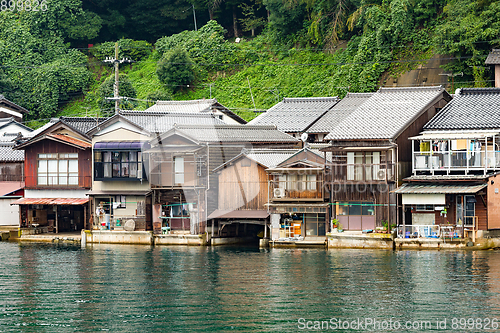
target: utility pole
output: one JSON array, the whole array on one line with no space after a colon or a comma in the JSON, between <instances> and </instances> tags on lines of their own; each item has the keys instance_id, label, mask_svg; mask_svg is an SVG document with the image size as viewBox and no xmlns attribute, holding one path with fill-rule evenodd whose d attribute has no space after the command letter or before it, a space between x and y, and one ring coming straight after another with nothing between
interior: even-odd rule
<instances>
[{"instance_id":1,"label":"utility pole","mask_svg":"<svg viewBox=\"0 0 500 333\"><path fill-rule=\"evenodd\" d=\"M119 102L121 98L120 96L119 98L119 64L124 63L131 63L132 61L131 59L127 58L123 58L120 60L118 60L118 42L116 42L115 45L115 57L113 58L105 57L107 58L103 61L106 63L112 63L114 66L115 75L114 90L114 96L111 98L106 98L106 99L115 101L115 114L119 114Z\"/></svg>"},{"instance_id":2,"label":"utility pole","mask_svg":"<svg viewBox=\"0 0 500 333\"><path fill-rule=\"evenodd\" d=\"M446 73L438 74L442 76L447 76L452 78L452 93L454 93L455 92L454 87L454 77L457 76L462 76L463 78L463 72L459 73Z\"/></svg>"},{"instance_id":3,"label":"utility pole","mask_svg":"<svg viewBox=\"0 0 500 333\"><path fill-rule=\"evenodd\" d=\"M197 26L196 17L194 4L192 5L193 9L193 15L194 19L195 31L197 31Z\"/></svg>"}]
</instances>

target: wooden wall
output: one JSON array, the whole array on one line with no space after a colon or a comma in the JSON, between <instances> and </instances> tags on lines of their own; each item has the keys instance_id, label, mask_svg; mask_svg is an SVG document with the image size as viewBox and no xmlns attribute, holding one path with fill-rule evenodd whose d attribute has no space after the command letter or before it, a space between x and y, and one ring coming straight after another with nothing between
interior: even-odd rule
<instances>
[{"instance_id":1,"label":"wooden wall","mask_svg":"<svg viewBox=\"0 0 500 333\"><path fill-rule=\"evenodd\" d=\"M25 152L25 175L26 179L25 182L26 188L33 188L37 187L37 156L41 153L78 153L78 165L79 187L84 188L91 188L92 182L92 162L91 149L81 150L81 149L50 140L43 140L26 147ZM59 186L48 186L51 188L56 188ZM59 188L68 188L68 186L62 186Z\"/></svg>"},{"instance_id":2,"label":"wooden wall","mask_svg":"<svg viewBox=\"0 0 500 333\"><path fill-rule=\"evenodd\" d=\"M487 195L488 201L487 200L488 209L488 229L500 229L500 174L497 178L496 174L488 179Z\"/></svg>"},{"instance_id":3,"label":"wooden wall","mask_svg":"<svg viewBox=\"0 0 500 333\"><path fill-rule=\"evenodd\" d=\"M219 199L218 206L220 210L266 210L265 204L268 200L268 187L267 176L264 167L245 157L237 161L234 165L222 170L219 175Z\"/></svg>"},{"instance_id":4,"label":"wooden wall","mask_svg":"<svg viewBox=\"0 0 500 333\"><path fill-rule=\"evenodd\" d=\"M2 162L4 163L0 163L0 181L24 181L24 162Z\"/></svg>"}]
</instances>

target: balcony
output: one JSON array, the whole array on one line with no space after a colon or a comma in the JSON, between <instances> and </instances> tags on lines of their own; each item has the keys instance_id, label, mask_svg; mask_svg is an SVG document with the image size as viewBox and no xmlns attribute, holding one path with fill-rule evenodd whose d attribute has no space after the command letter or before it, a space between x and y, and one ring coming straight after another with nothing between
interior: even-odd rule
<instances>
[{"instance_id":1,"label":"balcony","mask_svg":"<svg viewBox=\"0 0 500 333\"><path fill-rule=\"evenodd\" d=\"M53 175L51 174L36 177L34 176L25 176L25 188L71 188L73 189L78 188L91 188L92 182L92 176L82 176L69 174L60 174L54 173Z\"/></svg>"},{"instance_id":2,"label":"balcony","mask_svg":"<svg viewBox=\"0 0 500 333\"><path fill-rule=\"evenodd\" d=\"M176 173L171 170L164 172L152 170L149 177L151 188L173 188L192 187L205 186L206 182L206 177L199 176L197 172L190 172Z\"/></svg>"},{"instance_id":3,"label":"balcony","mask_svg":"<svg viewBox=\"0 0 500 333\"><path fill-rule=\"evenodd\" d=\"M437 151L416 152L413 153L413 171L414 175L418 171L424 171L433 173L437 171L443 171L448 173L452 171L463 171L467 173L470 171L482 171L485 173L489 170L496 170L500 169L500 151L476 151L462 150L458 151L450 150L435 152Z\"/></svg>"},{"instance_id":4,"label":"balcony","mask_svg":"<svg viewBox=\"0 0 500 333\"><path fill-rule=\"evenodd\" d=\"M348 182L383 183L395 181L395 163L384 163L382 164L330 164L331 182L339 182L343 183Z\"/></svg>"},{"instance_id":5,"label":"balcony","mask_svg":"<svg viewBox=\"0 0 500 333\"><path fill-rule=\"evenodd\" d=\"M324 182L320 180L286 181L280 181L274 180L270 182L269 189L269 197L271 201L323 201L324 195L323 186Z\"/></svg>"}]
</instances>

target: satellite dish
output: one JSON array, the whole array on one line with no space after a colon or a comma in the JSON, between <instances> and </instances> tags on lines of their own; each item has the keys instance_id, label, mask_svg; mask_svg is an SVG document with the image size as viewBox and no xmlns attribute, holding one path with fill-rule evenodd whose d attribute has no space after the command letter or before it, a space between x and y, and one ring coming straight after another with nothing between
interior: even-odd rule
<instances>
[{"instance_id":1,"label":"satellite dish","mask_svg":"<svg viewBox=\"0 0 500 333\"><path fill-rule=\"evenodd\" d=\"M307 133L303 133L301 136L301 140L304 142L306 142L307 138L308 140L308 135Z\"/></svg>"}]
</instances>

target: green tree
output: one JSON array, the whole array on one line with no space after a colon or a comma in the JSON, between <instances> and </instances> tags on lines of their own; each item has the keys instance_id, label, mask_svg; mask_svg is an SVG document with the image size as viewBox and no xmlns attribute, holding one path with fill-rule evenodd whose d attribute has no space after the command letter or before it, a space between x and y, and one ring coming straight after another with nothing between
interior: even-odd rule
<instances>
[{"instance_id":1,"label":"green tree","mask_svg":"<svg viewBox=\"0 0 500 333\"><path fill-rule=\"evenodd\" d=\"M243 31L251 31L251 36L254 37L255 35L255 30L260 27L265 25L266 20L262 17L258 17L257 12L262 8L262 4L257 1L256 0L255 4L250 4L242 3L238 6L242 9L242 11L244 18L239 20L243 27Z\"/></svg>"},{"instance_id":2,"label":"green tree","mask_svg":"<svg viewBox=\"0 0 500 333\"><path fill-rule=\"evenodd\" d=\"M194 79L193 69L194 65L187 52L178 48L164 55L157 64L156 73L160 81L164 84L171 90L175 92L180 90L185 86L191 84Z\"/></svg>"},{"instance_id":3,"label":"green tree","mask_svg":"<svg viewBox=\"0 0 500 333\"><path fill-rule=\"evenodd\" d=\"M125 74L119 74L119 97L126 97L120 101L119 107L122 109L132 109L138 104L132 100L125 99L128 98L136 98L137 94L135 89L132 84L128 78ZM109 97L113 97L114 93L114 88L115 78L113 74L104 81L99 88L98 97L98 101L103 107L108 108L112 108L115 102L105 99Z\"/></svg>"}]
</instances>

